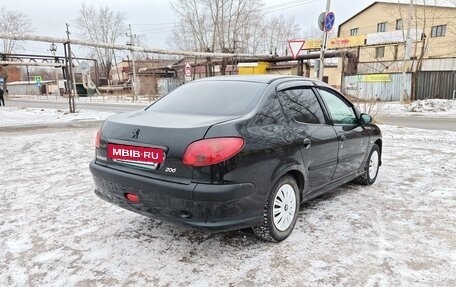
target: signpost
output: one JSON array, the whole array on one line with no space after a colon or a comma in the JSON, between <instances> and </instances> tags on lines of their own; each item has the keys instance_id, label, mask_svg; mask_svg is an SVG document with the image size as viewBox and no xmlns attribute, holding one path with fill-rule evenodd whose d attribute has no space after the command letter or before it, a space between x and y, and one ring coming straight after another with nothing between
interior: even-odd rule
<instances>
[{"instance_id":1,"label":"signpost","mask_svg":"<svg viewBox=\"0 0 456 287\"><path fill-rule=\"evenodd\" d=\"M327 43L328 37L328 32L333 28L335 21L335 17L334 13L330 12L330 6L331 0L327 0L326 10L324 15L325 15L323 28L322 45L320 51L320 57L319 61L316 65L316 68L318 65L318 78L323 81L324 63L324 54L326 50ZM321 28L321 15L320 15L318 23Z\"/></svg>"},{"instance_id":2,"label":"signpost","mask_svg":"<svg viewBox=\"0 0 456 287\"><path fill-rule=\"evenodd\" d=\"M305 40L301 39L293 39L295 40L290 40L288 43L290 51L294 59L296 59L297 58L305 43Z\"/></svg>"},{"instance_id":3,"label":"signpost","mask_svg":"<svg viewBox=\"0 0 456 287\"><path fill-rule=\"evenodd\" d=\"M185 81L188 82L192 80L192 73L190 64L187 62L186 62L184 71L185 77Z\"/></svg>"}]
</instances>

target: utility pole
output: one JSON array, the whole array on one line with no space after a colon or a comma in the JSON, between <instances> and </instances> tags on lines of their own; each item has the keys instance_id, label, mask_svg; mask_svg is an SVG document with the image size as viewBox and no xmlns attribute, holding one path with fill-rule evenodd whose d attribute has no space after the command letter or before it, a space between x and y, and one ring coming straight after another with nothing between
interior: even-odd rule
<instances>
[{"instance_id":1,"label":"utility pole","mask_svg":"<svg viewBox=\"0 0 456 287\"><path fill-rule=\"evenodd\" d=\"M57 68L54 68L55 75L57 88L56 98L59 98L60 94L59 81L57 70ZM53 42L50 46L50 50L53 56L55 57L57 49L57 47Z\"/></svg>"},{"instance_id":2,"label":"utility pole","mask_svg":"<svg viewBox=\"0 0 456 287\"><path fill-rule=\"evenodd\" d=\"M73 70L72 55L71 51L70 38L69 25L70 24L66 23L66 29L68 43L67 41L68 53L69 70L72 84L72 86L69 90L70 91L69 95L69 112L71 113L75 113L75 107L74 96L77 95L77 92L75 80L75 76ZM71 91L72 87L73 88L74 94Z\"/></svg>"},{"instance_id":3,"label":"utility pole","mask_svg":"<svg viewBox=\"0 0 456 287\"><path fill-rule=\"evenodd\" d=\"M132 61L133 76L132 83L133 101L134 101L137 95L136 84L136 77L135 60L134 53L133 49L130 49L130 54ZM129 24L129 34L126 35L130 37L130 46L134 46L134 42L133 39L135 35L132 34L132 31L131 24Z\"/></svg>"},{"instance_id":4,"label":"utility pole","mask_svg":"<svg viewBox=\"0 0 456 287\"><path fill-rule=\"evenodd\" d=\"M318 75L319 80L323 80L324 68L324 54L326 50L328 35L328 31L327 33L326 29L323 29L322 44L320 53L319 66ZM325 14L325 19L326 17L326 15L328 15L330 11L330 8L331 0L327 0L327 2Z\"/></svg>"},{"instance_id":5,"label":"utility pole","mask_svg":"<svg viewBox=\"0 0 456 287\"><path fill-rule=\"evenodd\" d=\"M27 80L28 82L27 87L27 91L29 98L31 94L30 93L30 78L29 67L27 64L26 68L27 74Z\"/></svg>"},{"instance_id":6,"label":"utility pole","mask_svg":"<svg viewBox=\"0 0 456 287\"><path fill-rule=\"evenodd\" d=\"M407 75L406 75L408 68L408 61L410 58L412 41L411 40L411 24L412 20L413 8L414 3L413 0L410 0L410 3L408 11L407 22L407 27L405 43L405 51L404 56L403 67L401 83L402 92L400 96L400 102L402 103L406 102L410 99L410 95L408 95L407 87L406 83Z\"/></svg>"}]
</instances>

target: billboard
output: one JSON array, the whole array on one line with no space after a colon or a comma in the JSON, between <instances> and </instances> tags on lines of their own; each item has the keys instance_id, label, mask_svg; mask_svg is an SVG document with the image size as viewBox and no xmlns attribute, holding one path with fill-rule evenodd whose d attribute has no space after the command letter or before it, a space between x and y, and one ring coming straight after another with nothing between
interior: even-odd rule
<instances>
[{"instance_id":1,"label":"billboard","mask_svg":"<svg viewBox=\"0 0 456 287\"><path fill-rule=\"evenodd\" d=\"M364 46L366 41L366 35L362 35L358 36L339 37L335 38L329 39L328 38L327 49L331 49L348 48L353 47ZM304 50L320 50L322 43L321 39L309 39L311 40L306 40L306 41L303 47Z\"/></svg>"},{"instance_id":2,"label":"billboard","mask_svg":"<svg viewBox=\"0 0 456 287\"><path fill-rule=\"evenodd\" d=\"M361 35L359 36L355 36L339 37L330 39L329 38L327 47L330 49L344 48L361 46L365 45L366 36L365 35Z\"/></svg>"}]
</instances>

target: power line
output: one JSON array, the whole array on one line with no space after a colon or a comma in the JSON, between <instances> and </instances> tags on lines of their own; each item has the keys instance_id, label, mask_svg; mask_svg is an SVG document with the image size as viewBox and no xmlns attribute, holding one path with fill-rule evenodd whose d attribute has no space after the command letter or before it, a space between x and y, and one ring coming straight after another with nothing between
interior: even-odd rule
<instances>
[{"instance_id":1,"label":"power line","mask_svg":"<svg viewBox=\"0 0 456 287\"><path fill-rule=\"evenodd\" d=\"M138 34L147 34L164 33L173 31L174 27L169 27L171 28L160 28L144 30L137 33Z\"/></svg>"},{"instance_id":2,"label":"power line","mask_svg":"<svg viewBox=\"0 0 456 287\"><path fill-rule=\"evenodd\" d=\"M141 23L131 24L134 26L158 26L162 25L163 26L167 26L174 25L174 23L172 22L164 22L162 23Z\"/></svg>"},{"instance_id":3,"label":"power line","mask_svg":"<svg viewBox=\"0 0 456 287\"><path fill-rule=\"evenodd\" d=\"M299 0L292 0L294 1L290 1L279 4L274 4L266 7L263 9L272 9L285 6L291 4L293 4L298 3L303 1Z\"/></svg>"},{"instance_id":4,"label":"power line","mask_svg":"<svg viewBox=\"0 0 456 287\"><path fill-rule=\"evenodd\" d=\"M274 4L269 6L264 7L263 10L271 10L286 7L292 5L300 4L304 4L309 1L312 1L310 0L293 0L291 1L290 1L278 4Z\"/></svg>"},{"instance_id":5,"label":"power line","mask_svg":"<svg viewBox=\"0 0 456 287\"><path fill-rule=\"evenodd\" d=\"M283 10L289 9L301 6L304 6L318 1L320 0L303 0L305 1L299 0L294 0L296 1L291 1L280 4L278 4L270 6L263 8L263 11L266 13L270 13L277 12Z\"/></svg>"}]
</instances>

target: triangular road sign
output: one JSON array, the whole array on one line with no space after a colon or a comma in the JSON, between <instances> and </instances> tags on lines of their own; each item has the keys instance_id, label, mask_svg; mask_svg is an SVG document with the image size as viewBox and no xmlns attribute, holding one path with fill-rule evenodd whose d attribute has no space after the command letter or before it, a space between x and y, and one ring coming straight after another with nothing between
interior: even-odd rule
<instances>
[{"instance_id":1,"label":"triangular road sign","mask_svg":"<svg viewBox=\"0 0 456 287\"><path fill-rule=\"evenodd\" d=\"M304 46L305 40L301 39L294 39L296 40L291 40L288 42L289 48L294 59L296 59L300 52L303 46Z\"/></svg>"}]
</instances>

